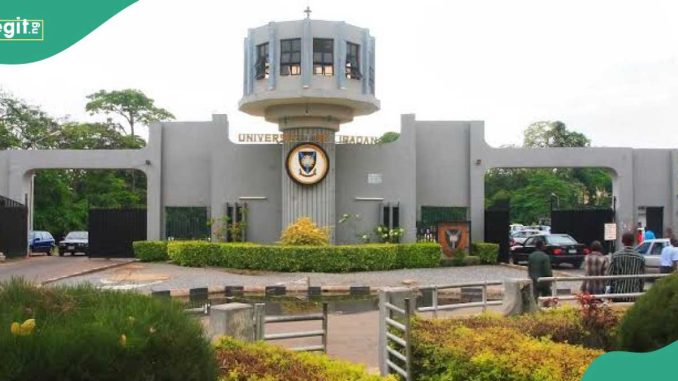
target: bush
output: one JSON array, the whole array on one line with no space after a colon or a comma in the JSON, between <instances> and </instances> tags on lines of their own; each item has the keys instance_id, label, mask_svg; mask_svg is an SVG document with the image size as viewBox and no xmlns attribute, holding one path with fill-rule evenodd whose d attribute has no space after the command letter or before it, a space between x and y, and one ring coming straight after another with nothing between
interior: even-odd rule
<instances>
[{"instance_id":1,"label":"bush","mask_svg":"<svg viewBox=\"0 0 678 381\"><path fill-rule=\"evenodd\" d=\"M619 329L619 344L622 349L627 351L642 352L653 351L664 347L678 340L678 299L678 275L675 274L669 277L658 280L649 290L646 294L639 298L628 311L623 319Z\"/></svg>"},{"instance_id":2,"label":"bush","mask_svg":"<svg viewBox=\"0 0 678 381\"><path fill-rule=\"evenodd\" d=\"M480 258L480 263L485 264L496 264L498 261L499 249L499 245L494 243L479 242L475 242L471 244L471 255L476 256Z\"/></svg>"},{"instance_id":3,"label":"bush","mask_svg":"<svg viewBox=\"0 0 678 381\"><path fill-rule=\"evenodd\" d=\"M473 266L480 265L481 263L480 258L476 256L468 256L463 259L463 266Z\"/></svg>"},{"instance_id":4,"label":"bush","mask_svg":"<svg viewBox=\"0 0 678 381\"><path fill-rule=\"evenodd\" d=\"M455 249L452 255L452 262L453 266L463 266L464 264L466 256L467 258L467 253L465 249L462 249L459 248Z\"/></svg>"},{"instance_id":5,"label":"bush","mask_svg":"<svg viewBox=\"0 0 678 381\"><path fill-rule=\"evenodd\" d=\"M165 261L169 259L167 251L167 241L136 241L138 242L133 242L134 256L144 262Z\"/></svg>"},{"instance_id":6,"label":"bush","mask_svg":"<svg viewBox=\"0 0 678 381\"><path fill-rule=\"evenodd\" d=\"M436 267L439 265L441 254L441 249L439 244L435 243L414 243L412 244L401 244L397 245L397 268L423 268Z\"/></svg>"},{"instance_id":7,"label":"bush","mask_svg":"<svg viewBox=\"0 0 678 381\"><path fill-rule=\"evenodd\" d=\"M465 380L484 381L507 380L544 381L578 381L592 361L604 352L563 343L555 343L546 339L537 339L524 334L516 329L493 326L477 329L439 321L415 320L413 326L413 368L415 379L436 380Z\"/></svg>"},{"instance_id":8,"label":"bush","mask_svg":"<svg viewBox=\"0 0 678 381\"><path fill-rule=\"evenodd\" d=\"M282 246L247 244L197 242L171 242L168 247L169 256L176 263L180 265L198 267L210 266L242 269L263 270L289 272L340 272L388 270L400 267L403 263L402 254L398 253L399 245L389 244L378 244L335 246ZM417 262L423 266L425 254L421 254ZM437 262L429 262L434 268ZM431 253L423 249L422 253Z\"/></svg>"},{"instance_id":9,"label":"bush","mask_svg":"<svg viewBox=\"0 0 678 381\"><path fill-rule=\"evenodd\" d=\"M257 343L244 343L228 338L223 338L216 344L217 356L221 369L222 381L397 381L394 376L384 377L369 374L363 366L342 361L332 360L326 355L307 353L295 353L276 346L269 345L261 342Z\"/></svg>"},{"instance_id":10,"label":"bush","mask_svg":"<svg viewBox=\"0 0 678 381\"><path fill-rule=\"evenodd\" d=\"M282 232L281 239L281 244L288 246L314 246L329 245L329 229L318 227L309 217L300 217L297 221L290 225Z\"/></svg>"},{"instance_id":11,"label":"bush","mask_svg":"<svg viewBox=\"0 0 678 381\"><path fill-rule=\"evenodd\" d=\"M169 300L153 298L136 294L97 290L90 286L37 288L17 279L0 285L0 380L98 380L102 381L125 380L216 380L216 364L213 350L203 334L200 324L186 315L180 305ZM10 329L14 322L27 322L24 330ZM33 329L29 319L34 319Z\"/></svg>"}]
</instances>

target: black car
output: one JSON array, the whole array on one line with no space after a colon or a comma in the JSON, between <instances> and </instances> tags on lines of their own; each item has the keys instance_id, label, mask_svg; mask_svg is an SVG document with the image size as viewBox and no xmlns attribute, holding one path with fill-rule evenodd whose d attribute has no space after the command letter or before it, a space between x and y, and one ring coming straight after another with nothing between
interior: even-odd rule
<instances>
[{"instance_id":1,"label":"black car","mask_svg":"<svg viewBox=\"0 0 678 381\"><path fill-rule=\"evenodd\" d=\"M569 263L576 268L580 268L584 260L585 256L589 253L589 249L584 245L579 243L573 238L566 234L544 234L530 237L521 245L517 245L511 248L511 258L514 264L527 261L529 254L536 250L535 245L538 240L543 240L546 244L545 253L549 255L552 265L557 265L563 263Z\"/></svg>"},{"instance_id":2,"label":"black car","mask_svg":"<svg viewBox=\"0 0 678 381\"><path fill-rule=\"evenodd\" d=\"M67 253L73 255L76 253L82 253L88 256L88 232L84 231L74 231L69 233L59 244L59 255L62 256Z\"/></svg>"}]
</instances>

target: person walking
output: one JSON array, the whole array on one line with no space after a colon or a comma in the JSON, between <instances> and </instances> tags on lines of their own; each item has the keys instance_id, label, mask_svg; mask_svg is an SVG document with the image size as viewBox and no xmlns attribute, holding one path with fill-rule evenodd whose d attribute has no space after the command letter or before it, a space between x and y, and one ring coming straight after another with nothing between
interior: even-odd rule
<instances>
[{"instance_id":1,"label":"person walking","mask_svg":"<svg viewBox=\"0 0 678 381\"><path fill-rule=\"evenodd\" d=\"M528 260L528 274L533 284L534 297L537 298L540 296L551 296L551 290L550 283L542 282L541 283L536 280L541 277L549 277L553 276L550 258L544 251L545 247L545 241L542 239L537 239L535 245L536 250L529 255Z\"/></svg>"},{"instance_id":2,"label":"person walking","mask_svg":"<svg viewBox=\"0 0 678 381\"><path fill-rule=\"evenodd\" d=\"M633 247L634 241L634 234L631 232L627 232L622 235L622 240L623 248L611 255L610 264L607 271L607 275L639 275L645 273L645 261L642 255L635 251ZM631 293L642 292L644 288L644 283L643 279L637 278L631 278L627 279L614 279L609 281L610 293ZM623 298L614 300L618 301L631 301L635 298Z\"/></svg>"},{"instance_id":3,"label":"person walking","mask_svg":"<svg viewBox=\"0 0 678 381\"><path fill-rule=\"evenodd\" d=\"M585 276L604 276L607 272L609 261L608 257L603 254L603 247L600 241L594 241L591 245L591 253L586 256L584 263ZM581 291L592 295L600 294L604 293L606 284L605 280L585 280L582 284Z\"/></svg>"},{"instance_id":4,"label":"person walking","mask_svg":"<svg viewBox=\"0 0 678 381\"><path fill-rule=\"evenodd\" d=\"M668 245L662 249L660 259L660 273L665 274L671 273L675 271L678 260L678 240L674 238L670 238L670 245Z\"/></svg>"}]
</instances>

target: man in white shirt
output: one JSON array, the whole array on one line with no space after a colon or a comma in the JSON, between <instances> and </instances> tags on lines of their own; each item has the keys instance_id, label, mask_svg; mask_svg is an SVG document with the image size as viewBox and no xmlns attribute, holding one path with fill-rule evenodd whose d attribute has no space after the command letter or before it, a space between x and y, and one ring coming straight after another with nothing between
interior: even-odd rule
<instances>
[{"instance_id":1,"label":"man in white shirt","mask_svg":"<svg viewBox=\"0 0 678 381\"><path fill-rule=\"evenodd\" d=\"M678 240L672 238L669 245L668 245L662 249L660 260L660 273L672 273L676 267L676 262L678 262Z\"/></svg>"}]
</instances>

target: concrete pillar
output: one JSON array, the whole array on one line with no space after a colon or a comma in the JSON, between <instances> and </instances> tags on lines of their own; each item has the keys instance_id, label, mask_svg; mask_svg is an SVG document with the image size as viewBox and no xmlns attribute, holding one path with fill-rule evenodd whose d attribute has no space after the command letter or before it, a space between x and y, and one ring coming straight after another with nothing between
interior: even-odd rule
<instances>
[{"instance_id":1,"label":"concrete pillar","mask_svg":"<svg viewBox=\"0 0 678 381\"><path fill-rule=\"evenodd\" d=\"M282 225L283 229L301 217L310 217L318 226L333 228L336 222L335 213L335 133L333 129L313 128L296 128L284 130L284 138L282 157ZM294 181L287 172L286 163L288 155L292 149L305 142L314 143L323 148L327 155L329 164L329 170L325 178L315 185L303 185ZM334 230L332 228L331 241L334 242Z\"/></svg>"},{"instance_id":2,"label":"concrete pillar","mask_svg":"<svg viewBox=\"0 0 678 381\"><path fill-rule=\"evenodd\" d=\"M534 297L532 286L532 281L529 279L509 279L504 282L503 314L507 316L519 315L536 311L537 307Z\"/></svg>"},{"instance_id":3,"label":"concrete pillar","mask_svg":"<svg viewBox=\"0 0 678 381\"><path fill-rule=\"evenodd\" d=\"M254 310L252 305L241 303L229 303L212 306L210 312L208 334L213 338L217 336L227 335L239 340L249 342L254 341L255 337L254 316Z\"/></svg>"}]
</instances>

